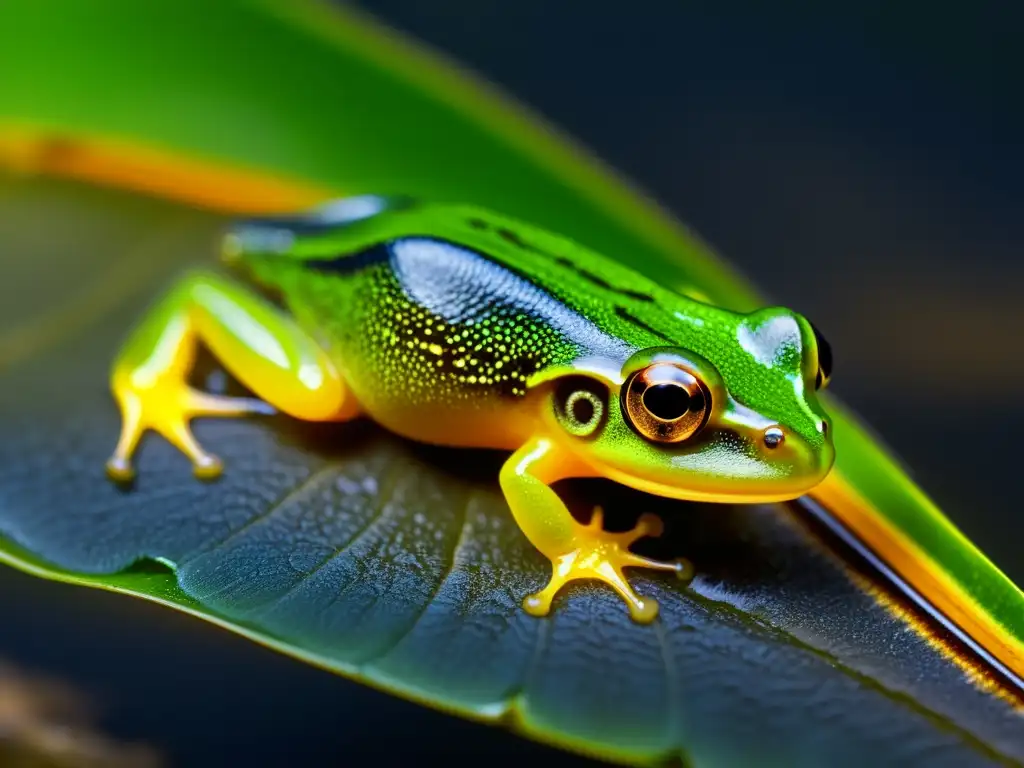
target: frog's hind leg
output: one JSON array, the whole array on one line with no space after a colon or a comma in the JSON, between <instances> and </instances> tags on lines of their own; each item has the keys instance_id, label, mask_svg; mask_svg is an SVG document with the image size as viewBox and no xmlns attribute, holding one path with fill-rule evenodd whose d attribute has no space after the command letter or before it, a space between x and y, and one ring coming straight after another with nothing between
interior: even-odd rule
<instances>
[{"instance_id":1,"label":"frog's hind leg","mask_svg":"<svg viewBox=\"0 0 1024 768\"><path fill-rule=\"evenodd\" d=\"M681 580L692 576L692 567L684 560L664 562L649 559L629 551L629 547L640 538L660 535L662 527L660 519L652 515L643 515L633 530L621 534L603 530L603 513L600 507L595 509L589 524L579 524L549 484L563 478L585 476L589 470L578 466L549 440L537 437L520 449L505 463L500 475L502 489L518 524L532 544L552 562L552 577L541 591L525 598L523 608L533 615L542 616L549 613L553 599L568 582L581 579L593 579L605 582L625 601L633 619L642 623L653 621L659 611L656 600L641 597L633 590L623 572L625 567L638 567L674 572Z\"/></svg>"},{"instance_id":2,"label":"frog's hind leg","mask_svg":"<svg viewBox=\"0 0 1024 768\"><path fill-rule=\"evenodd\" d=\"M290 318L268 302L239 285L212 274L200 273L187 276L156 304L125 343L112 369L111 390L121 409L122 429L116 448L107 463L108 474L115 480L128 480L133 474L131 458L144 431L151 429L164 436L191 460L197 477L214 477L221 472L221 461L201 448L188 425L192 418L203 416L229 417L268 411L267 404L298 418L313 421L342 420L358 415L358 407L328 355ZM198 391L187 384L199 341L205 344L220 362L262 400L226 397Z\"/></svg>"}]
</instances>

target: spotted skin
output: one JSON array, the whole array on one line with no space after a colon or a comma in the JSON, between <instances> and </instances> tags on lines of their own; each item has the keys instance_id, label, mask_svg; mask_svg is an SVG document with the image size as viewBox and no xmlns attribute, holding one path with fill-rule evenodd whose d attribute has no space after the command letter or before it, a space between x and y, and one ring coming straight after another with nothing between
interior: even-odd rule
<instances>
[{"instance_id":1,"label":"spotted skin","mask_svg":"<svg viewBox=\"0 0 1024 768\"><path fill-rule=\"evenodd\" d=\"M629 349L515 274L500 268L474 251L443 241L427 238L403 238L372 247L370 264L360 258L355 269L350 258L305 261L303 268L326 278L305 283L295 297L336 343L340 359L359 361L354 379L363 379L364 389L374 388L391 401L408 399L415 405L454 400L471 402L487 396L525 397L529 378L547 366L568 364L593 348L625 360ZM337 312L340 301L347 311Z\"/></svg>"}]
</instances>

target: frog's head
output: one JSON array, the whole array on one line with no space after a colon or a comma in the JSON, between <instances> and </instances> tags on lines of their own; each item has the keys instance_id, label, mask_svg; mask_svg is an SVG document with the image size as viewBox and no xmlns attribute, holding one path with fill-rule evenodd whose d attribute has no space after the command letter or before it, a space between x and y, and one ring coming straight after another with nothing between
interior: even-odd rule
<instances>
[{"instance_id":1,"label":"frog's head","mask_svg":"<svg viewBox=\"0 0 1024 768\"><path fill-rule=\"evenodd\" d=\"M829 420L818 404L815 391L826 385L831 371L831 350L821 335L804 317L783 308L770 308L747 315L721 314L683 347L656 347L636 351L617 372L584 360L550 382L549 428L575 456L602 476L659 495L701 501L771 501L795 498L817 485L830 470L834 457Z\"/></svg>"}]
</instances>

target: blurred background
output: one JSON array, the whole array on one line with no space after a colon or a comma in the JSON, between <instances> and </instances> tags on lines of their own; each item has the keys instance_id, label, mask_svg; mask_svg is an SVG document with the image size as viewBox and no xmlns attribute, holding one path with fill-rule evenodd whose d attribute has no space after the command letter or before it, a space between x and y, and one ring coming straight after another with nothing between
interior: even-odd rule
<instances>
[{"instance_id":1,"label":"blurred background","mask_svg":"<svg viewBox=\"0 0 1024 768\"><path fill-rule=\"evenodd\" d=\"M912 476L1013 580L1024 583L1017 481L1024 424L1024 301L1024 218L1021 75L1016 22L994 2L929 7L925 15L892 3L882 13L860 3L773 6L735 1L704 7L676 2L627 8L527 0L501 4L464 0L368 0L357 5L475 70L539 112L665 205L753 280L773 300L808 314L830 339L836 354L835 392L859 413L903 459ZM75 681L98 706L100 725L125 740L151 742L171 765L264 764L270 754L291 755L291 764L341 764L384 745L395 760L421 758L424 749L507 764L549 757L550 752L501 732L458 721L329 676L176 613L138 602L78 589L60 614L31 610L70 590L2 569L0 581L7 607L30 618L4 629L0 655ZM38 647L35 638L72 627L78 632L75 648ZM175 697L177 716L144 705L147 696ZM204 680L207 688L182 701L179 679ZM123 626L117 640L88 628L110 620ZM154 647L153 627L165 630L166 643ZM565 755L559 763L582 766L586 760Z\"/></svg>"}]
</instances>

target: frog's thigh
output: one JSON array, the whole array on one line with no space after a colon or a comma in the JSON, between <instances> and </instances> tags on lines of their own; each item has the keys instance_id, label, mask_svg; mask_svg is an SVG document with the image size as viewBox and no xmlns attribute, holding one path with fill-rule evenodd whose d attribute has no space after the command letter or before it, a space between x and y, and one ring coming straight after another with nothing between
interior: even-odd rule
<instances>
[{"instance_id":1,"label":"frog's thigh","mask_svg":"<svg viewBox=\"0 0 1024 768\"><path fill-rule=\"evenodd\" d=\"M525 598L524 607L531 614L542 616L548 614L553 598L566 583L579 579L593 579L602 581L614 589L626 603L634 620L644 622L653 620L659 611L655 600L638 596L622 572L623 567L640 567L671 571L682 577L688 573L689 567L685 561L661 562L642 557L629 551L629 546L638 538L660 534L660 520L653 516L643 516L632 531L621 533L606 532L602 527L603 515L598 507L588 525L578 523L549 484L563 478L584 476L590 473L548 439L539 437L528 442L507 461L500 473L501 486L518 525L529 540L552 564L552 577L543 591Z\"/></svg>"},{"instance_id":2,"label":"frog's thigh","mask_svg":"<svg viewBox=\"0 0 1024 768\"><path fill-rule=\"evenodd\" d=\"M150 311L123 346L113 368L111 387L122 411L123 425L120 439L107 469L116 478L131 476L130 458L142 433L149 428L161 433L190 457L199 475L216 475L221 463L199 447L188 426L189 419L199 416L236 416L267 409L259 401L213 395L190 388L186 381L193 364L198 341L204 343L230 372L267 404L298 418L308 420L339 420L355 416L359 409L327 354L286 314L242 286L212 274L198 273L183 279Z\"/></svg>"}]
</instances>

